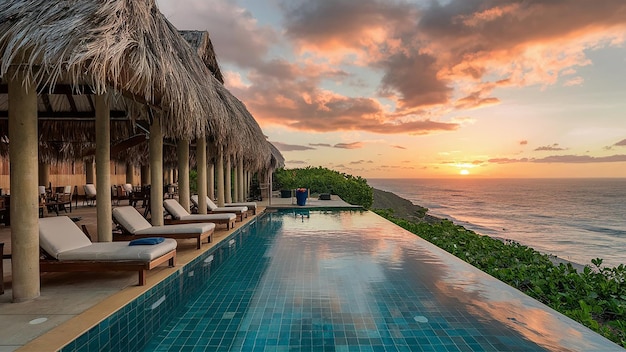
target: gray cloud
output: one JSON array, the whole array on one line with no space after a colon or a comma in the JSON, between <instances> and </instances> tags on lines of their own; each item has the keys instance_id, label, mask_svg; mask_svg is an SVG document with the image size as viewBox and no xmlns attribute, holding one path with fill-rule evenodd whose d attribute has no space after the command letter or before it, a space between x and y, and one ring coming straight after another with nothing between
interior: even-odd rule
<instances>
[{"instance_id":1,"label":"gray cloud","mask_svg":"<svg viewBox=\"0 0 626 352\"><path fill-rule=\"evenodd\" d=\"M339 143L334 145L334 148L345 149L358 149L363 148L363 143L361 142L354 142L352 143Z\"/></svg>"},{"instance_id":2,"label":"gray cloud","mask_svg":"<svg viewBox=\"0 0 626 352\"><path fill-rule=\"evenodd\" d=\"M616 146L621 147L626 146L626 139L624 139L614 144L613 146Z\"/></svg>"},{"instance_id":3,"label":"gray cloud","mask_svg":"<svg viewBox=\"0 0 626 352\"><path fill-rule=\"evenodd\" d=\"M547 146L542 146L535 149L533 150L536 151L559 151L568 150L565 148L559 147L559 145L558 143L554 143L554 144Z\"/></svg>"},{"instance_id":4,"label":"gray cloud","mask_svg":"<svg viewBox=\"0 0 626 352\"><path fill-rule=\"evenodd\" d=\"M539 159L531 158L509 159L511 158L496 158L487 160L490 163L502 164L515 163L524 163L528 162L537 163L578 163L576 164L585 163L597 163L620 162L626 162L626 155L616 155L601 157L595 157L583 155L555 155Z\"/></svg>"},{"instance_id":5,"label":"gray cloud","mask_svg":"<svg viewBox=\"0 0 626 352\"><path fill-rule=\"evenodd\" d=\"M270 142L280 151L297 151L310 150L314 150L317 148L308 147L310 146L295 145L287 144L279 142Z\"/></svg>"},{"instance_id":6,"label":"gray cloud","mask_svg":"<svg viewBox=\"0 0 626 352\"><path fill-rule=\"evenodd\" d=\"M332 147L332 145L325 143L309 143L310 146L315 147Z\"/></svg>"},{"instance_id":7,"label":"gray cloud","mask_svg":"<svg viewBox=\"0 0 626 352\"><path fill-rule=\"evenodd\" d=\"M626 162L626 155L616 155L601 157L584 156L574 155L560 155L556 156L551 156L539 159L534 160L534 162L541 163L595 163L618 162Z\"/></svg>"}]
</instances>

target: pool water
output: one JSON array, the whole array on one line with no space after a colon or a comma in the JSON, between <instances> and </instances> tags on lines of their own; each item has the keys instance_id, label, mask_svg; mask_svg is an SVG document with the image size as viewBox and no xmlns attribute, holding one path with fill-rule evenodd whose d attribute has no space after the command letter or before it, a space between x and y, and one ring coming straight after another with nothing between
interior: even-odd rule
<instances>
[{"instance_id":1,"label":"pool water","mask_svg":"<svg viewBox=\"0 0 626 352\"><path fill-rule=\"evenodd\" d=\"M260 215L253 233L237 248L230 248L236 252L207 278L205 287L198 296L188 301L177 316L146 345L145 351L472 351L617 351L621 348L584 327L374 214L366 211L286 211Z\"/></svg>"}]
</instances>

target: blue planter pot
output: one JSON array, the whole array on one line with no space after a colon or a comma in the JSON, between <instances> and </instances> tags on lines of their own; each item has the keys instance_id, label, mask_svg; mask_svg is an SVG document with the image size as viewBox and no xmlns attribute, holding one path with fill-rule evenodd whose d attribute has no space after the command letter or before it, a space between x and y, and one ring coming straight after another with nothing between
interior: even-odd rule
<instances>
[{"instance_id":1,"label":"blue planter pot","mask_svg":"<svg viewBox=\"0 0 626 352\"><path fill-rule=\"evenodd\" d=\"M307 193L307 191L296 191L296 196L297 204L298 206L302 206L306 205Z\"/></svg>"}]
</instances>

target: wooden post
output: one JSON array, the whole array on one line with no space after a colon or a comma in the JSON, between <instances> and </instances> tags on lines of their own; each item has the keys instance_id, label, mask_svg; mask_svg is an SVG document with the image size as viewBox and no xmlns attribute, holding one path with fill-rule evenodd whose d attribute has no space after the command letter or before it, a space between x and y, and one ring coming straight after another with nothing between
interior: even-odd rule
<instances>
[{"instance_id":1,"label":"wooden post","mask_svg":"<svg viewBox=\"0 0 626 352\"><path fill-rule=\"evenodd\" d=\"M95 183L94 161L93 159L88 159L90 160L85 161L86 185L87 184L91 184Z\"/></svg>"},{"instance_id":2,"label":"wooden post","mask_svg":"<svg viewBox=\"0 0 626 352\"><path fill-rule=\"evenodd\" d=\"M207 177L206 173L207 167L207 160L206 145L207 145L205 137L197 138L196 145L196 156L197 178L198 202L198 214L207 214L207 203L206 199L207 195Z\"/></svg>"},{"instance_id":3,"label":"wooden post","mask_svg":"<svg viewBox=\"0 0 626 352\"><path fill-rule=\"evenodd\" d=\"M232 173L231 160L230 156L226 156L226 165L225 169L226 173L225 178L225 203L232 203Z\"/></svg>"},{"instance_id":4,"label":"wooden post","mask_svg":"<svg viewBox=\"0 0 626 352\"><path fill-rule=\"evenodd\" d=\"M150 183L150 166L148 165L142 165L140 169L140 174L141 172L140 179L140 185L142 186L149 185Z\"/></svg>"},{"instance_id":5,"label":"wooden post","mask_svg":"<svg viewBox=\"0 0 626 352\"><path fill-rule=\"evenodd\" d=\"M189 166L189 140L183 140L178 141L177 145L178 167L178 180L179 202L188 212L190 209L190 189Z\"/></svg>"},{"instance_id":6,"label":"wooden post","mask_svg":"<svg viewBox=\"0 0 626 352\"><path fill-rule=\"evenodd\" d=\"M48 163L39 163L38 166L39 167L38 172L38 185L40 186L44 186L47 188L49 184L50 180L50 164Z\"/></svg>"},{"instance_id":7,"label":"wooden post","mask_svg":"<svg viewBox=\"0 0 626 352\"><path fill-rule=\"evenodd\" d=\"M237 160L236 158L233 166L234 170L232 177L233 183L233 196L232 198L233 202L239 202L239 197L238 199L239 192L239 188L240 182L239 175L237 167Z\"/></svg>"},{"instance_id":8,"label":"wooden post","mask_svg":"<svg viewBox=\"0 0 626 352\"><path fill-rule=\"evenodd\" d=\"M149 146L150 154L149 158L151 182L150 203L150 208L152 225L156 226L160 226L164 225L163 208L163 134L160 121L159 119L155 118L150 126L150 135Z\"/></svg>"},{"instance_id":9,"label":"wooden post","mask_svg":"<svg viewBox=\"0 0 626 352\"><path fill-rule=\"evenodd\" d=\"M35 83L27 73L18 68L16 73L12 68L7 75L8 83L8 119L10 146L9 154L10 162L10 186L11 194L10 211L11 215L12 271L12 302L23 302L40 297L39 257L38 190L38 133L37 94L35 88Z\"/></svg>"},{"instance_id":10,"label":"wooden post","mask_svg":"<svg viewBox=\"0 0 626 352\"><path fill-rule=\"evenodd\" d=\"M96 124L96 197L97 219L97 229L98 241L103 242L112 242L112 222L110 168L110 110L106 95L95 95Z\"/></svg>"},{"instance_id":11,"label":"wooden post","mask_svg":"<svg viewBox=\"0 0 626 352\"><path fill-rule=\"evenodd\" d=\"M225 204L225 188L224 165L222 147L220 147L218 153L216 164L216 175L217 193L218 206L222 208Z\"/></svg>"},{"instance_id":12,"label":"wooden post","mask_svg":"<svg viewBox=\"0 0 626 352\"><path fill-rule=\"evenodd\" d=\"M238 160L237 171L238 177L238 181L239 185L238 188L237 200L238 202L242 202L245 200L244 197L245 184L244 179L243 158L240 157Z\"/></svg>"},{"instance_id":13,"label":"wooden post","mask_svg":"<svg viewBox=\"0 0 626 352\"><path fill-rule=\"evenodd\" d=\"M128 163L126 163L126 179L125 177L126 183L133 185L134 183L134 167L132 164Z\"/></svg>"},{"instance_id":14,"label":"wooden post","mask_svg":"<svg viewBox=\"0 0 626 352\"><path fill-rule=\"evenodd\" d=\"M209 166L208 164L207 175L207 192L210 199L213 200L215 199L215 166L214 164L210 164Z\"/></svg>"}]
</instances>

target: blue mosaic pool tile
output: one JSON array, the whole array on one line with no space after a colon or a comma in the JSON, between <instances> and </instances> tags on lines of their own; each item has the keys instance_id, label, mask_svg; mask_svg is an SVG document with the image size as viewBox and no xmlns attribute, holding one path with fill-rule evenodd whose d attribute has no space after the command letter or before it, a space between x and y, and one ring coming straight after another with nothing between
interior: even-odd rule
<instances>
[{"instance_id":1,"label":"blue mosaic pool tile","mask_svg":"<svg viewBox=\"0 0 626 352\"><path fill-rule=\"evenodd\" d=\"M463 301L441 292L434 283L442 279L437 267L418 264L423 253L414 248L415 238L367 212L311 212L306 217L288 212L265 214L257 218L253 226L245 226L216 248L187 265L180 275L174 275L156 290L130 306L124 314L152 322L140 328L133 328L134 322L119 318L110 322L108 329L112 340L111 350L121 350L122 345L128 343L146 351L427 351L542 351L541 347L499 323L490 323L488 318L475 316ZM168 311L146 314L144 309L164 295L171 295L163 305ZM74 342L87 344L96 342L81 339ZM393 241L379 233L396 236ZM171 312L176 312L176 316L170 320Z\"/></svg>"},{"instance_id":2,"label":"blue mosaic pool tile","mask_svg":"<svg viewBox=\"0 0 626 352\"><path fill-rule=\"evenodd\" d=\"M228 250L219 247L215 247L184 267L181 274L177 272L158 284L146 293L130 303L64 347L61 351L78 351L82 352L103 351L137 351L142 349L158 331L161 331L163 327L180 308L188 297L198 292L203 287L212 270L216 269L231 255L235 253L235 248L252 232L247 228L255 226L256 221L252 221L231 235L233 241ZM169 351L172 346L179 346L181 350L213 350L198 346L190 347L176 338L168 339L169 347L165 346L160 350ZM208 342L199 337L197 341ZM180 337L188 332L181 332ZM198 336L194 333L192 337Z\"/></svg>"}]
</instances>

